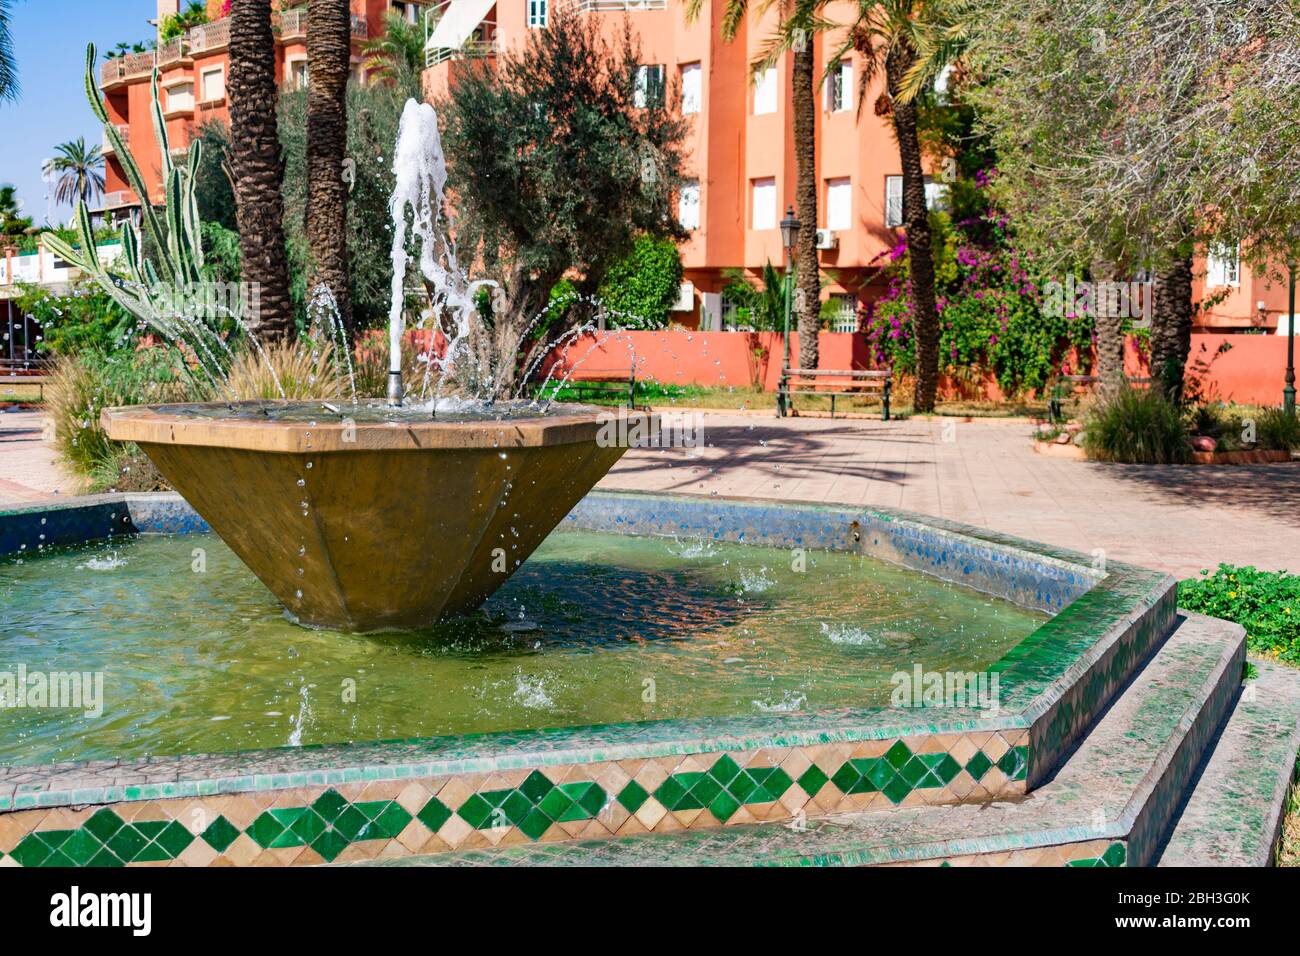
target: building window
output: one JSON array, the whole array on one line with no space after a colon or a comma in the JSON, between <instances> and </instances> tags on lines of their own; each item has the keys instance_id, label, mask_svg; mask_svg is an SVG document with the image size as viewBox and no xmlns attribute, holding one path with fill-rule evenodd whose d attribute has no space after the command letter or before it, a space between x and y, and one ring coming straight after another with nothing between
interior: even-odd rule
<instances>
[{"instance_id":1,"label":"building window","mask_svg":"<svg viewBox=\"0 0 1300 956\"><path fill-rule=\"evenodd\" d=\"M755 230L764 230L776 228L776 186L775 177L752 180L752 205L751 228Z\"/></svg>"},{"instance_id":2,"label":"building window","mask_svg":"<svg viewBox=\"0 0 1300 956\"><path fill-rule=\"evenodd\" d=\"M202 70L200 79L201 91L201 99L204 103L224 100L225 96L224 73L224 67L218 66Z\"/></svg>"},{"instance_id":3,"label":"building window","mask_svg":"<svg viewBox=\"0 0 1300 956\"><path fill-rule=\"evenodd\" d=\"M832 231L846 231L852 229L852 189L849 177L826 180L826 227Z\"/></svg>"},{"instance_id":4,"label":"building window","mask_svg":"<svg viewBox=\"0 0 1300 956\"><path fill-rule=\"evenodd\" d=\"M194 85L190 82L169 87L166 92L168 111L192 110L194 106Z\"/></svg>"},{"instance_id":5,"label":"building window","mask_svg":"<svg viewBox=\"0 0 1300 956\"><path fill-rule=\"evenodd\" d=\"M697 63L683 64L681 68L682 92L682 114L695 114L700 112L702 96L702 80L701 65Z\"/></svg>"},{"instance_id":6,"label":"building window","mask_svg":"<svg viewBox=\"0 0 1300 956\"><path fill-rule=\"evenodd\" d=\"M417 22L418 16L418 5L412 0L391 0L390 5L390 10L398 15L409 23L413 24Z\"/></svg>"},{"instance_id":7,"label":"building window","mask_svg":"<svg viewBox=\"0 0 1300 956\"><path fill-rule=\"evenodd\" d=\"M890 228L900 227L903 223L903 176L886 176L885 225ZM948 205L949 186L945 183L935 183L930 176L924 176L924 187L926 207L931 210L946 210Z\"/></svg>"},{"instance_id":8,"label":"building window","mask_svg":"<svg viewBox=\"0 0 1300 956\"><path fill-rule=\"evenodd\" d=\"M769 67L754 75L754 88L753 115L761 115L775 113L777 109L777 72L775 67Z\"/></svg>"},{"instance_id":9,"label":"building window","mask_svg":"<svg viewBox=\"0 0 1300 956\"><path fill-rule=\"evenodd\" d=\"M308 61L305 57L289 61L286 65L286 69L288 76L288 85L293 89L306 89L309 84L309 76Z\"/></svg>"},{"instance_id":10,"label":"building window","mask_svg":"<svg viewBox=\"0 0 1300 956\"><path fill-rule=\"evenodd\" d=\"M679 224L685 229L694 230L699 228L700 220L700 189L698 180L686 180L682 185L679 192L678 209Z\"/></svg>"},{"instance_id":11,"label":"building window","mask_svg":"<svg viewBox=\"0 0 1300 956\"><path fill-rule=\"evenodd\" d=\"M886 176L885 203L885 225L889 228L901 227L903 220L903 176Z\"/></svg>"},{"instance_id":12,"label":"building window","mask_svg":"<svg viewBox=\"0 0 1300 956\"><path fill-rule=\"evenodd\" d=\"M665 78L665 69L662 64L638 65L635 70L634 105L639 108L657 108L664 106Z\"/></svg>"},{"instance_id":13,"label":"building window","mask_svg":"<svg viewBox=\"0 0 1300 956\"><path fill-rule=\"evenodd\" d=\"M528 0L527 7L527 25L531 28L545 28L548 24L548 0Z\"/></svg>"},{"instance_id":14,"label":"building window","mask_svg":"<svg viewBox=\"0 0 1300 956\"><path fill-rule=\"evenodd\" d=\"M827 83L827 110L832 113L845 111L851 108L853 101L853 75L851 62L842 60L828 68Z\"/></svg>"},{"instance_id":15,"label":"building window","mask_svg":"<svg viewBox=\"0 0 1300 956\"><path fill-rule=\"evenodd\" d=\"M1209 251L1207 258L1207 270L1206 283L1207 287L1240 286L1239 245L1216 244Z\"/></svg>"}]
</instances>

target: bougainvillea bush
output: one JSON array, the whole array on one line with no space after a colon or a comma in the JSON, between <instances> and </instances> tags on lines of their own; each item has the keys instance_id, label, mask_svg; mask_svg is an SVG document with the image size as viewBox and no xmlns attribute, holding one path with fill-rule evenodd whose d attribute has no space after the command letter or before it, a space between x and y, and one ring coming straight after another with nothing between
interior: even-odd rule
<instances>
[{"instance_id":1,"label":"bougainvillea bush","mask_svg":"<svg viewBox=\"0 0 1300 956\"><path fill-rule=\"evenodd\" d=\"M1073 347L1086 354L1091 350L1092 318L1071 313L1055 315L1041 307L1041 282L1029 257L1016 249L1006 218L991 208L981 215L955 223L943 212L932 214L941 333L940 355L948 373L963 377L990 371L1007 396L1043 388ZM910 374L915 368L906 239L881 256L880 268L886 284L885 294L869 306L866 327L876 363Z\"/></svg>"}]
</instances>

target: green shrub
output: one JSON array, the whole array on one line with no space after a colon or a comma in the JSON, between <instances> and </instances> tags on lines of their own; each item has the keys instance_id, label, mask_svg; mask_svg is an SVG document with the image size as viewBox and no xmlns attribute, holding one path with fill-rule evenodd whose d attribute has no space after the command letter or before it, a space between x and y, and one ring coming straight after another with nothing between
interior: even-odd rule
<instances>
[{"instance_id":1,"label":"green shrub","mask_svg":"<svg viewBox=\"0 0 1300 956\"><path fill-rule=\"evenodd\" d=\"M22 285L15 303L17 311L32 316L41 326L41 351L57 355L67 355L86 350L94 350L106 353L122 348L131 338L136 320L119 305L94 281L78 280L66 294L56 293L46 286Z\"/></svg>"},{"instance_id":2,"label":"green shrub","mask_svg":"<svg viewBox=\"0 0 1300 956\"><path fill-rule=\"evenodd\" d=\"M1283 408L1265 408L1256 418L1256 435L1258 444L1262 449L1292 451L1300 447L1300 418L1292 414L1288 414Z\"/></svg>"},{"instance_id":3,"label":"green shrub","mask_svg":"<svg viewBox=\"0 0 1300 956\"><path fill-rule=\"evenodd\" d=\"M627 328L662 328L668 324L670 308L677 299L683 273L680 251L671 239L641 236L628 256L611 267L599 291L599 297L605 306L621 314L614 319L617 325Z\"/></svg>"},{"instance_id":4,"label":"green shrub","mask_svg":"<svg viewBox=\"0 0 1300 956\"><path fill-rule=\"evenodd\" d=\"M1092 457L1115 462L1157 464L1184 463L1189 460L1191 449L1188 432L1181 410L1155 389L1141 390L1121 386L1103 388L1085 411L1083 425L1083 446Z\"/></svg>"},{"instance_id":5,"label":"green shrub","mask_svg":"<svg viewBox=\"0 0 1300 956\"><path fill-rule=\"evenodd\" d=\"M1199 577L1181 581L1178 587L1178 605L1186 609L1239 623L1246 629L1248 645L1252 651L1295 664L1300 664L1300 578L1285 572L1266 572L1247 566L1243 567L1221 564L1215 572L1203 571Z\"/></svg>"}]
</instances>

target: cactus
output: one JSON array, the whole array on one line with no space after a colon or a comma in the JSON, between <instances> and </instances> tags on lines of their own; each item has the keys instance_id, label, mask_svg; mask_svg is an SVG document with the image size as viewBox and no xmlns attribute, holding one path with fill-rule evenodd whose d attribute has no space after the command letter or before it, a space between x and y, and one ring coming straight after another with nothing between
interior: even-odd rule
<instances>
[{"instance_id":1,"label":"cactus","mask_svg":"<svg viewBox=\"0 0 1300 956\"><path fill-rule=\"evenodd\" d=\"M124 169L129 185L141 201L141 222L157 258L145 257L141 227L130 221L123 225L122 240L125 277L109 270L96 253L89 212L84 201L78 203L76 214L79 249L49 233L44 239L51 251L93 278L124 309L160 335L192 349L202 366L216 380L223 377L231 355L221 329L231 330L226 319L233 320L233 329L241 329L242 297L236 295L225 309L215 309L211 283L204 282L204 260L195 184L202 153L202 141L192 142L186 164L178 167L172 160L166 127L159 99L159 74L156 66L151 75L152 120L159 148L165 197L162 220L149 201L146 183L130 150L111 121L94 80L96 49L92 42L87 48L85 83L88 100Z\"/></svg>"}]
</instances>

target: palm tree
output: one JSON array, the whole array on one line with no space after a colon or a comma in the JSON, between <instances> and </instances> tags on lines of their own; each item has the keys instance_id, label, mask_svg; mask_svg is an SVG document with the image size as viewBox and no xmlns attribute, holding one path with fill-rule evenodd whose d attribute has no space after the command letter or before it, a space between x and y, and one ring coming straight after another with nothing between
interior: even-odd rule
<instances>
[{"instance_id":1,"label":"palm tree","mask_svg":"<svg viewBox=\"0 0 1300 956\"><path fill-rule=\"evenodd\" d=\"M365 68L369 74L383 80L394 81L404 70L418 74L424 64L424 36L421 28L391 10L386 16L383 34L367 41L363 48Z\"/></svg>"},{"instance_id":2,"label":"palm tree","mask_svg":"<svg viewBox=\"0 0 1300 956\"><path fill-rule=\"evenodd\" d=\"M12 14L11 0L0 0L0 102L16 100L20 91L10 25Z\"/></svg>"},{"instance_id":3,"label":"palm tree","mask_svg":"<svg viewBox=\"0 0 1300 956\"><path fill-rule=\"evenodd\" d=\"M11 184L1 184L0 189L0 237L7 237L14 238L25 234L32 226L32 219L21 215L21 206L17 196L16 187Z\"/></svg>"},{"instance_id":4,"label":"palm tree","mask_svg":"<svg viewBox=\"0 0 1300 956\"><path fill-rule=\"evenodd\" d=\"M854 49L862 60L859 109L872 83L883 74L886 89L876 104L876 113L891 116L903 173L903 220L909 258L913 330L916 352L916 393L914 408L921 412L933 411L938 383L940 330L936 305L934 257L918 132L918 95L953 58L963 39L945 13L946 0L858 0L855 18L850 25L843 52Z\"/></svg>"},{"instance_id":5,"label":"palm tree","mask_svg":"<svg viewBox=\"0 0 1300 956\"><path fill-rule=\"evenodd\" d=\"M249 328L270 340L287 340L294 327L288 277L281 191L284 165L279 142L276 111L275 49L271 23L271 0L234 0L231 7L229 97L231 124L231 153L240 241L242 279L259 288L259 313L248 315Z\"/></svg>"},{"instance_id":6,"label":"palm tree","mask_svg":"<svg viewBox=\"0 0 1300 956\"><path fill-rule=\"evenodd\" d=\"M751 5L749 0L727 0L722 19L722 35L728 41L733 40L748 12L760 17L776 3L782 20L754 65L755 70L773 67L783 52L790 52L796 181L795 203L797 215L803 226L799 232L795 252L800 368L817 368L818 352L820 277L815 235L817 220L817 181L815 155L816 91L813 34L825 27L821 13L828 0L759 0ZM694 22L703 7L703 0L686 0L687 22Z\"/></svg>"},{"instance_id":7,"label":"palm tree","mask_svg":"<svg viewBox=\"0 0 1300 956\"><path fill-rule=\"evenodd\" d=\"M103 194L105 186L104 168L105 162L100 145L88 146L83 136L55 147L58 155L46 162L42 172L46 177L55 179L54 199L57 204L74 205L79 202L90 204L91 200Z\"/></svg>"},{"instance_id":8,"label":"palm tree","mask_svg":"<svg viewBox=\"0 0 1300 956\"><path fill-rule=\"evenodd\" d=\"M351 42L349 0L309 0L307 48L310 79L307 96L307 166L306 231L310 254L309 290L325 283L333 295L343 327L352 333L352 314L349 287L347 236L347 191L343 178L347 133L346 94L350 68Z\"/></svg>"}]
</instances>

